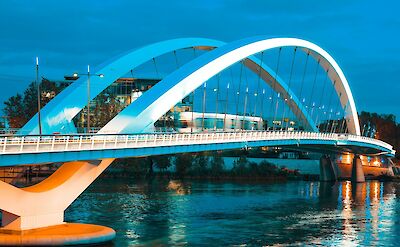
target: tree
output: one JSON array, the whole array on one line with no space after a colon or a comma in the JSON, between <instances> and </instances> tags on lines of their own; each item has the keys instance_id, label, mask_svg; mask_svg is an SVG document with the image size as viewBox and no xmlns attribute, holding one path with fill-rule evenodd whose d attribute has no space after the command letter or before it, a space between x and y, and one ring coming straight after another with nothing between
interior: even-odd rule
<instances>
[{"instance_id":1,"label":"tree","mask_svg":"<svg viewBox=\"0 0 400 247\"><path fill-rule=\"evenodd\" d=\"M165 172L171 165L170 158L170 156L165 155L162 155L158 156L154 156L153 158L153 162L154 160L155 164L160 170Z\"/></svg>"},{"instance_id":2,"label":"tree","mask_svg":"<svg viewBox=\"0 0 400 247\"><path fill-rule=\"evenodd\" d=\"M218 177L224 173L224 161L220 154L221 153L215 152L213 156L212 155L211 164L211 173L214 177Z\"/></svg>"},{"instance_id":3,"label":"tree","mask_svg":"<svg viewBox=\"0 0 400 247\"><path fill-rule=\"evenodd\" d=\"M3 103L5 104L4 112L8 118L9 124L11 128L19 128L23 126L27 121L27 117L24 113L24 108L22 95L18 94L15 96L13 96Z\"/></svg>"},{"instance_id":4,"label":"tree","mask_svg":"<svg viewBox=\"0 0 400 247\"><path fill-rule=\"evenodd\" d=\"M176 169L176 172L178 176L183 177L187 174L191 166L192 160L192 155L188 153L183 153L185 154L177 154L174 161Z\"/></svg>"},{"instance_id":5,"label":"tree","mask_svg":"<svg viewBox=\"0 0 400 247\"><path fill-rule=\"evenodd\" d=\"M209 158L206 153L197 153L193 158L192 162L191 173L196 176L200 176L207 175L209 170L208 171Z\"/></svg>"},{"instance_id":6,"label":"tree","mask_svg":"<svg viewBox=\"0 0 400 247\"><path fill-rule=\"evenodd\" d=\"M277 174L279 170L277 166L265 160L262 160L258 165L258 171L259 175L264 176L268 176Z\"/></svg>"},{"instance_id":7,"label":"tree","mask_svg":"<svg viewBox=\"0 0 400 247\"><path fill-rule=\"evenodd\" d=\"M37 89L36 84L33 82L28 85L22 96L18 94L9 98L9 99L4 102L5 105L4 110L5 115L8 117L10 127L15 128L20 128L30 119L36 114L38 110L38 106ZM40 94L41 100L41 107L43 107L50 101L52 97L47 97L47 93L53 95L53 96L58 93L63 89L55 84L55 83L43 78L40 84L41 92L46 93L44 96Z\"/></svg>"},{"instance_id":8,"label":"tree","mask_svg":"<svg viewBox=\"0 0 400 247\"><path fill-rule=\"evenodd\" d=\"M395 116L392 114L384 114L380 115L376 113L362 112L359 116L360 124L362 132L366 132L366 126L373 126L376 130L375 138L379 139L393 145L395 150L400 150L400 124L397 124ZM398 151L395 156L400 159L400 153Z\"/></svg>"},{"instance_id":9,"label":"tree","mask_svg":"<svg viewBox=\"0 0 400 247\"><path fill-rule=\"evenodd\" d=\"M38 110L38 106L37 89L34 83L33 82L29 84L27 89L24 92L23 101L23 105L24 113L26 116L28 120L34 116L37 112Z\"/></svg>"},{"instance_id":10,"label":"tree","mask_svg":"<svg viewBox=\"0 0 400 247\"><path fill-rule=\"evenodd\" d=\"M244 156L240 156L237 160L234 161L232 171L233 175L239 176L246 175L247 175L248 171L248 167L249 163L248 159Z\"/></svg>"}]
</instances>

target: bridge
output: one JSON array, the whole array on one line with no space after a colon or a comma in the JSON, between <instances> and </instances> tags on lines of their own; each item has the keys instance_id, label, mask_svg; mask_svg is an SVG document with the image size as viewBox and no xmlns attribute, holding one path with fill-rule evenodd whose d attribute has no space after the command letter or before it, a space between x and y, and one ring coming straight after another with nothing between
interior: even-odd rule
<instances>
[{"instance_id":1,"label":"bridge","mask_svg":"<svg viewBox=\"0 0 400 247\"><path fill-rule=\"evenodd\" d=\"M294 38L273 38L259 36L226 43L215 40L199 38L188 38L169 40L149 45L127 53L102 66L93 75L103 75L82 77L67 87L52 100L22 128L15 134L0 137L0 166L10 166L57 163L62 163L59 169L44 181L26 188L18 188L8 183L0 182L0 198L0 208L2 212L2 230L16 232L38 229L64 224L64 211L116 158L149 156L167 154L250 148L267 146L321 153L320 168L322 181L335 181L337 177L335 156L341 154L351 154L353 158L352 167L352 182L365 182L360 155L385 157L389 159L395 155L392 145L362 134L354 100L347 80L338 64L326 51L311 42ZM155 71L160 80L136 99L124 104L121 110L95 133L80 133L75 125L78 116L88 117L86 123L89 128L90 107L87 101L92 101L120 78L149 63L154 65ZM157 132L156 126L168 113L190 95L193 99L189 115L191 119L184 119L185 114L174 110L174 121L181 119L182 126L170 132L165 124L163 132ZM165 76L161 76L156 60L172 53L177 66ZM195 56L181 64L176 53L192 50ZM109 229L90 243L111 239L116 233ZM55 243L88 243L78 237L73 239L51 240ZM289 59L285 58L285 49L289 49ZM82 92L87 92L89 97L82 97Z\"/></svg>"}]
</instances>

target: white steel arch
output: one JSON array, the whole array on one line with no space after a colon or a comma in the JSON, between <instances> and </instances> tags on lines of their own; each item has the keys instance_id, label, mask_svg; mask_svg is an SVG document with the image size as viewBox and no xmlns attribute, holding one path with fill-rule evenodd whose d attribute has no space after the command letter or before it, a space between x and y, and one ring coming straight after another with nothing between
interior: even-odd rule
<instances>
[{"instance_id":1,"label":"white steel arch","mask_svg":"<svg viewBox=\"0 0 400 247\"><path fill-rule=\"evenodd\" d=\"M313 52L313 57L317 57L321 59L323 68L330 68L329 77L335 81L335 89L339 95L344 96L340 99L342 107L345 107L345 115L347 122L349 133L353 134L360 135L360 129L356 107L348 82L341 69L334 59L324 50L320 47L308 41L295 38L271 38L264 36L258 36L233 42L209 52L185 65L180 69L169 75L124 110L108 123L99 133L130 133L147 131L158 119L177 103L197 88L203 83L226 68L250 56L260 52L275 48L291 46L300 47Z\"/></svg>"}]
</instances>

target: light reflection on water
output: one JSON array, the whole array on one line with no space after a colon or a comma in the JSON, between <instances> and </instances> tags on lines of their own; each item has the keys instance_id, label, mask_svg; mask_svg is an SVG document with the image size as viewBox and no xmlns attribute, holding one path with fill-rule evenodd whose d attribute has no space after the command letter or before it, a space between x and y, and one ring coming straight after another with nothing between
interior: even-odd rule
<instances>
[{"instance_id":1,"label":"light reflection on water","mask_svg":"<svg viewBox=\"0 0 400 247\"><path fill-rule=\"evenodd\" d=\"M267 245L325 245L348 246L366 245L371 246L397 246L397 237L400 233L400 202L399 198L400 184L387 182L372 181L355 185L348 182L342 182L334 184L300 181L277 183L228 183L164 181L138 182L131 180L99 179L68 209L66 215L67 221L92 223L109 226L117 231L117 237L111 245L117 246L138 245L146 246L189 245L203 246L240 245L254 246Z\"/></svg>"}]
</instances>

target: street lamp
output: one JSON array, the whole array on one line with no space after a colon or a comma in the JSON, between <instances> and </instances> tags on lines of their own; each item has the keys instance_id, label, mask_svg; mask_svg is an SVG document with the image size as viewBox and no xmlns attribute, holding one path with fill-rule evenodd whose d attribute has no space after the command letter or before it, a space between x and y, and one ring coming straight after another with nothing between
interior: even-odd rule
<instances>
[{"instance_id":1,"label":"street lamp","mask_svg":"<svg viewBox=\"0 0 400 247\"><path fill-rule=\"evenodd\" d=\"M104 76L104 74L91 74L90 71L90 65L88 65L87 68L87 73L85 74L74 73L73 75L74 77L78 77L79 75L86 76L87 76L88 80L87 81L87 132L89 135L90 131L90 77L93 76L97 76L101 78L105 77Z\"/></svg>"},{"instance_id":2,"label":"street lamp","mask_svg":"<svg viewBox=\"0 0 400 247\"><path fill-rule=\"evenodd\" d=\"M36 57L36 80L37 94L37 98L38 116L38 121L39 135L42 135L41 115L41 105L40 100L41 102L40 84L38 77L39 77L39 59L40 58Z\"/></svg>"}]
</instances>

